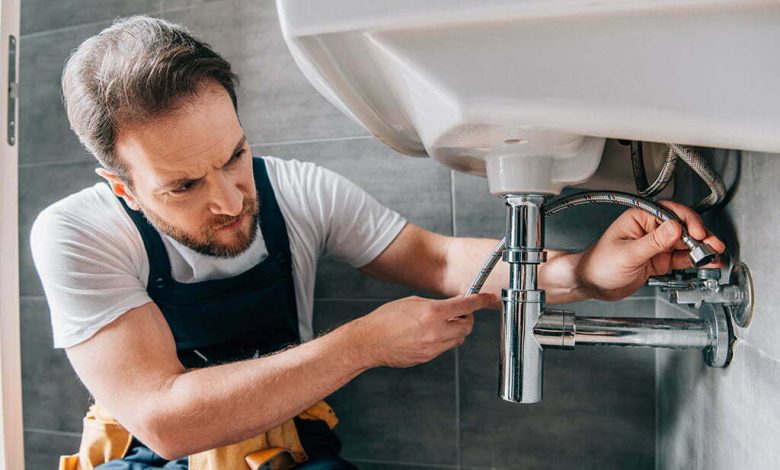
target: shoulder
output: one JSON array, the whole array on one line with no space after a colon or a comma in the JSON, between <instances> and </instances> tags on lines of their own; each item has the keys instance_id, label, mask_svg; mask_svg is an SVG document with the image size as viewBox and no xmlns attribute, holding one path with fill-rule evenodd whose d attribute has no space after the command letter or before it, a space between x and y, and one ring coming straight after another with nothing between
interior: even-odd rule
<instances>
[{"instance_id":1,"label":"shoulder","mask_svg":"<svg viewBox=\"0 0 780 470\"><path fill-rule=\"evenodd\" d=\"M271 156L263 156L262 158L265 162L269 177L275 189L284 190L287 186L292 185L298 186L311 184L314 181L328 176L324 173L330 173L329 171L311 162L306 162L295 159L288 160Z\"/></svg>"},{"instance_id":2,"label":"shoulder","mask_svg":"<svg viewBox=\"0 0 780 470\"><path fill-rule=\"evenodd\" d=\"M68 196L50 205L39 214L34 222L32 231L33 235L44 235L48 232L53 230L59 233L64 231L92 233L109 232L122 222L123 211L121 205L106 184L100 183Z\"/></svg>"},{"instance_id":3,"label":"shoulder","mask_svg":"<svg viewBox=\"0 0 780 470\"><path fill-rule=\"evenodd\" d=\"M140 235L119 201L106 184L98 183L91 187L84 189L50 205L39 214L33 224L31 232L31 247L36 261L80 253L86 255L101 250L129 260L136 265L141 264L140 253L134 253L143 247Z\"/></svg>"}]
</instances>

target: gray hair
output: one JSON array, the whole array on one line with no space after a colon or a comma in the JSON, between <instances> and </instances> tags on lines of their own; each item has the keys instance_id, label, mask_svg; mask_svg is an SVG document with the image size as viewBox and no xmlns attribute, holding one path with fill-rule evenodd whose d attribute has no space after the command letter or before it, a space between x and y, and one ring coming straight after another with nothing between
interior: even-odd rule
<instances>
[{"instance_id":1,"label":"gray hair","mask_svg":"<svg viewBox=\"0 0 780 470\"><path fill-rule=\"evenodd\" d=\"M177 110L189 99L196 97L205 81L216 81L227 90L236 109L237 105L236 89L239 78L232 72L230 64L207 44L195 38L182 26L160 19L141 16L134 16L116 20L113 25L83 42L70 56L65 66L62 77L63 98L70 125L83 145L95 156L103 167L113 172L129 183L128 168L115 152L116 138L121 127L168 114Z\"/></svg>"}]
</instances>

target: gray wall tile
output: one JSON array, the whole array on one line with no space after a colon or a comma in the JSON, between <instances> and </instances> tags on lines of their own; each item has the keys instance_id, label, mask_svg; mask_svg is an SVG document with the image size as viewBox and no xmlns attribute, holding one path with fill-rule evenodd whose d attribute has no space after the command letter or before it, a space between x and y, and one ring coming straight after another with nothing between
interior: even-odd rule
<instances>
[{"instance_id":1,"label":"gray wall tile","mask_svg":"<svg viewBox=\"0 0 780 470\"><path fill-rule=\"evenodd\" d=\"M77 452L80 444L80 435L74 434L67 434L44 432L27 431L24 433L25 447L25 470L49 470L57 468L60 456L73 454Z\"/></svg>"},{"instance_id":2,"label":"gray wall tile","mask_svg":"<svg viewBox=\"0 0 780 470\"><path fill-rule=\"evenodd\" d=\"M163 13L166 18L186 25L192 32L208 42L231 63L241 79L242 84L239 90L239 113L250 142L274 142L344 136L367 135L366 131L346 117L326 101L305 79L295 64L281 35L274 1L228 0L221 2L206 2L194 8Z\"/></svg>"},{"instance_id":3,"label":"gray wall tile","mask_svg":"<svg viewBox=\"0 0 780 470\"><path fill-rule=\"evenodd\" d=\"M776 340L780 327L780 317L774 314L780 301L780 292L777 288L777 268L780 258L777 254L777 242L780 231L780 213L776 204L780 199L780 187L777 180L780 175L780 155L754 152L742 154L739 184L726 208L707 215L706 220L713 229L727 241L730 251L737 254L734 258L746 262L751 272L756 292L754 315L753 321L749 328L739 331L740 336L756 347L765 351L775 358L780 358L780 342ZM727 158L723 153L718 158Z\"/></svg>"},{"instance_id":4,"label":"gray wall tile","mask_svg":"<svg viewBox=\"0 0 780 470\"><path fill-rule=\"evenodd\" d=\"M456 464L455 381L454 352L449 352L424 365L405 369L382 368L369 370L332 395L328 400L340 418L340 423L336 430L344 443L343 454L344 458L389 461L414 462L421 464ZM315 332L326 331L376 309L382 303L361 301L317 301L314 306Z\"/></svg>"},{"instance_id":5,"label":"gray wall tile","mask_svg":"<svg viewBox=\"0 0 780 470\"><path fill-rule=\"evenodd\" d=\"M63 67L71 51L87 38L97 33L110 23L85 26L33 37L23 37L20 43L20 75L22 82L20 90L20 116L19 135L20 141L19 156L21 164L83 160L88 160L93 158L81 145L75 135L70 129L62 101L60 81Z\"/></svg>"},{"instance_id":6,"label":"gray wall tile","mask_svg":"<svg viewBox=\"0 0 780 470\"><path fill-rule=\"evenodd\" d=\"M426 159L418 159L401 156L373 139L348 140L273 146L254 146L252 150L257 155L271 155L286 159L295 159L314 162L348 178L386 206L397 211L410 222L435 232L447 235L451 234L451 219L450 172ZM320 263L315 294L316 298L396 298L414 293L411 289L377 281L346 265L326 260Z\"/></svg>"},{"instance_id":7,"label":"gray wall tile","mask_svg":"<svg viewBox=\"0 0 780 470\"><path fill-rule=\"evenodd\" d=\"M77 163L28 167L19 168L19 188L20 272L20 289L21 295L43 295L43 290L33 264L29 238L32 225L36 217L44 208L66 196L94 184L101 179L93 171L97 166L96 161L87 161Z\"/></svg>"},{"instance_id":8,"label":"gray wall tile","mask_svg":"<svg viewBox=\"0 0 780 470\"><path fill-rule=\"evenodd\" d=\"M23 407L25 427L62 431L81 432L82 426L82 419L89 405L89 394L78 379L69 363L63 350L52 348L52 335L49 311L43 298L22 298L21 307L22 364Z\"/></svg>"},{"instance_id":9,"label":"gray wall tile","mask_svg":"<svg viewBox=\"0 0 780 470\"><path fill-rule=\"evenodd\" d=\"M714 470L740 468L763 470L780 468L780 432L777 427L777 417L780 411L776 398L777 391L780 387L780 361L744 341L737 341L733 362L727 369L714 369L706 367L700 355L684 351L662 350L657 351L658 413L658 468L671 469L705 468Z\"/></svg>"},{"instance_id":10,"label":"gray wall tile","mask_svg":"<svg viewBox=\"0 0 780 470\"><path fill-rule=\"evenodd\" d=\"M780 155L751 152L744 153L741 157L730 151L705 149L704 153L733 190L725 206L706 213L705 222L726 243L732 260L746 261L752 273L756 295L753 323L746 329L735 327L737 341L733 362L725 369L712 369L705 366L700 354L682 351L657 351L658 468L671 469L706 468L714 470L736 468L767 469L780 467L780 436L776 424L780 409L775 398L780 381L780 345L775 339L780 329L780 319L774 314L780 298L775 287L776 267L779 261L775 244L780 222L775 202L778 198L777 176L780 172ZM691 202L707 192L694 176L684 181ZM684 311L659 299L657 310L659 316L685 315Z\"/></svg>"},{"instance_id":11,"label":"gray wall tile","mask_svg":"<svg viewBox=\"0 0 780 470\"><path fill-rule=\"evenodd\" d=\"M541 403L533 405L520 405L503 402L497 395L499 314L495 312L479 312L474 332L459 352L461 376L461 437L462 461L464 465L501 466L512 468L525 468L652 469L654 464L653 352L648 350L625 348L578 348L573 351L545 351L544 397ZM582 302L563 307L574 309L578 315L618 315L631 310L639 315L652 316L653 300L628 300L617 303Z\"/></svg>"},{"instance_id":12,"label":"gray wall tile","mask_svg":"<svg viewBox=\"0 0 780 470\"><path fill-rule=\"evenodd\" d=\"M59 0L55 1L47 0L25 0L21 2L21 30L23 35L61 28L71 27L91 23L109 20L122 16L145 13L158 13L161 5L161 0Z\"/></svg>"}]
</instances>

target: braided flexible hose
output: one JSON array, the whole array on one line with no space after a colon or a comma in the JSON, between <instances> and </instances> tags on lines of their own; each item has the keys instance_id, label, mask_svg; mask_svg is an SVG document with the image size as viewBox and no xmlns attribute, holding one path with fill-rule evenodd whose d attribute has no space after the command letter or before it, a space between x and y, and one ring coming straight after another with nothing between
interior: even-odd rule
<instances>
[{"instance_id":1,"label":"braided flexible hose","mask_svg":"<svg viewBox=\"0 0 780 470\"><path fill-rule=\"evenodd\" d=\"M631 141L630 146L630 151L632 168L636 189L640 194L648 189L649 184L648 183L644 162L643 149L643 142L639 141Z\"/></svg>"},{"instance_id":2,"label":"braided flexible hose","mask_svg":"<svg viewBox=\"0 0 780 470\"><path fill-rule=\"evenodd\" d=\"M658 176L654 182L643 190L638 191L640 196L647 198L655 196L663 190L670 182L675 172L677 164L677 153L670 148L667 154L666 159Z\"/></svg>"},{"instance_id":3,"label":"braided flexible hose","mask_svg":"<svg viewBox=\"0 0 780 470\"><path fill-rule=\"evenodd\" d=\"M676 153L678 157L684 161L704 182L709 188L711 193L707 196L696 203L694 209L700 212L704 211L718 204L725 198L726 192L725 184L705 159L698 154L690 147L669 143L669 148Z\"/></svg>"},{"instance_id":4,"label":"braided flexible hose","mask_svg":"<svg viewBox=\"0 0 780 470\"><path fill-rule=\"evenodd\" d=\"M632 194L614 191L594 191L576 194L559 199L542 209L545 216L553 215L576 206L595 203L619 205L639 209L655 217L663 222L671 219L680 224L682 228L681 240L691 249L692 254L694 264L698 266L706 264L714 260L717 255L714 251L706 245L691 238L685 226L676 214L661 206ZM478 293L482 288L490 273L500 258L506 244L506 238L503 238L496 246L487 258L481 269L475 276L465 295L467 296Z\"/></svg>"}]
</instances>

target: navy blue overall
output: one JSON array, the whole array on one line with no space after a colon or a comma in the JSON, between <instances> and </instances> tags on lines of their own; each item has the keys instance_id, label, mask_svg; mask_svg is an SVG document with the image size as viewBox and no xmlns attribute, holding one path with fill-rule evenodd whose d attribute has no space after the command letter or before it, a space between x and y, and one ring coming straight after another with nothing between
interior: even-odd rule
<instances>
[{"instance_id":1,"label":"navy blue overall","mask_svg":"<svg viewBox=\"0 0 780 470\"><path fill-rule=\"evenodd\" d=\"M268 177L264 160L256 157L253 161L254 178L260 205L260 228L268 250L268 257L249 270L231 278L184 284L173 280L168 255L159 234L139 212L129 209L121 199L123 206L140 232L149 259L150 269L147 290L151 298L161 310L173 334L180 362L187 368L197 368L261 356L300 342L290 248L285 222ZM295 423L304 449L311 460L296 468L356 468L338 457L341 446L340 441L324 422L296 418ZM97 467L102 470L137 470L154 468L187 469L187 458L167 462L135 438L128 453L123 459L113 460Z\"/></svg>"}]
</instances>

